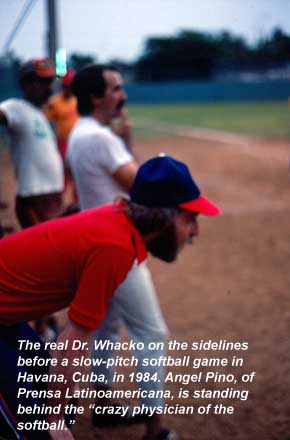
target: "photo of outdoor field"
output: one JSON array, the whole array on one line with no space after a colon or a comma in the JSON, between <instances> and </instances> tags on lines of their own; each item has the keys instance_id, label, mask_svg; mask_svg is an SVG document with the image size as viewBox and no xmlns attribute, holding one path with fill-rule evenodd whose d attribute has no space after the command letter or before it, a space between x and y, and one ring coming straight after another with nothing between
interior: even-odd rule
<instances>
[{"instance_id":1,"label":"photo of outdoor field","mask_svg":"<svg viewBox=\"0 0 290 440\"><path fill-rule=\"evenodd\" d=\"M254 382L240 385L250 393L247 400L181 400L176 397L181 387L190 391L203 388L203 384L166 384L175 397L170 403L196 406L221 403L235 406L234 414L217 415L181 414L164 416L166 425L178 432L182 440L286 440L290 438L290 307L289 287L290 283L289 258L289 147L290 115L287 101L256 102L127 106L134 129L134 151L140 163L149 158L162 152L187 163L201 190L221 207L222 215L215 218L199 217L200 234L191 246L187 246L174 264L166 264L150 257L149 263L157 289L162 309L170 331L170 339L182 342L217 341L248 342L248 350L240 354L244 361L243 365L234 369L238 375L255 372ZM0 220L7 234L18 229L13 212L15 184L4 138L1 143L0 198L1 203ZM77 440L141 440L144 429L142 425L118 428L99 429L92 427L89 410L78 417L78 424L72 429ZM227 352L195 351L195 357L219 357L228 356ZM224 383L207 384L207 389L224 388L232 385ZM192 367L179 369L175 367L174 373L196 373ZM232 373L232 368L219 366L215 370L222 374ZM134 385L125 383L120 386L127 388ZM190 350L182 354L194 355ZM180 352L173 352L172 355L180 356Z\"/></svg>"}]
</instances>

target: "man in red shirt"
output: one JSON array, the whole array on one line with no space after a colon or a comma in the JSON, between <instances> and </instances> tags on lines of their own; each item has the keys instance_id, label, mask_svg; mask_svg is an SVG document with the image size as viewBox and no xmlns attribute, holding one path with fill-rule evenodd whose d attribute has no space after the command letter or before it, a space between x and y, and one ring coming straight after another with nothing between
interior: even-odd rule
<instances>
[{"instance_id":1,"label":"man in red shirt","mask_svg":"<svg viewBox=\"0 0 290 440\"><path fill-rule=\"evenodd\" d=\"M0 243L0 395L16 420L16 429L25 432L30 440L39 439L51 438L55 440L70 440L74 437L65 425L65 406L74 392L76 384L73 378L74 373L82 369L73 365L73 359L88 355L90 337L104 317L113 293L125 278L134 264L140 264L146 257L148 251L154 256L168 262L174 261L185 244L198 234L197 214L218 215L220 209L201 194L186 165L169 156L159 156L143 163L138 172L130 194L130 200L90 210L68 217L47 222L5 238ZM68 322L58 337L52 359L48 357L47 350L30 327L22 322L38 318L68 307ZM20 414L19 407L46 403L53 408L60 408L59 412L46 415ZM39 377L50 377L46 384L43 380L28 381L29 374ZM35 425L33 421L42 417L46 424ZM66 365L62 361L63 357L67 359ZM24 359L19 364L19 356Z\"/></svg>"}]
</instances>

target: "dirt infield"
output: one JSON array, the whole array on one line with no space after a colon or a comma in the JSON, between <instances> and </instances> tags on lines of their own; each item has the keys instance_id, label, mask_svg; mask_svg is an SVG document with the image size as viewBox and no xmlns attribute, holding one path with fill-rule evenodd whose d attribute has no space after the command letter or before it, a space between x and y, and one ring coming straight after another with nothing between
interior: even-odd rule
<instances>
[{"instance_id":1,"label":"dirt infield","mask_svg":"<svg viewBox=\"0 0 290 440\"><path fill-rule=\"evenodd\" d=\"M177 431L183 440L287 440L290 436L290 332L289 207L289 190L288 141L249 139L245 142L234 143L196 139L191 136L163 137L153 139L138 139L136 151L141 161L161 152L171 154L187 163L203 191L222 207L222 215L218 218L200 218L200 236L192 246L188 246L175 264L169 265L150 258L150 264L164 314L171 332L171 339L190 342L204 340L247 341L250 347L243 355L244 365L236 370L242 373L256 372L255 380L246 387L250 393L247 401L232 401L236 411L231 415L177 415L165 416L166 424ZM78 418L78 424L73 428L77 440L134 440L142 437L143 426L99 430L92 427L88 413ZM0 211L5 226L16 225L11 208L13 185L6 157L2 155L0 178L0 199L8 202L10 209ZM181 385L173 384L168 386L176 396ZM226 384L213 384L207 388L224 388ZM218 367L220 373L228 373L227 367ZM196 387L193 383L182 388L190 390ZM207 357L216 357L216 352L208 351ZM193 374L193 369L188 367L182 372ZM210 403L196 400L194 405ZM196 351L195 355L204 357L204 353Z\"/></svg>"}]
</instances>

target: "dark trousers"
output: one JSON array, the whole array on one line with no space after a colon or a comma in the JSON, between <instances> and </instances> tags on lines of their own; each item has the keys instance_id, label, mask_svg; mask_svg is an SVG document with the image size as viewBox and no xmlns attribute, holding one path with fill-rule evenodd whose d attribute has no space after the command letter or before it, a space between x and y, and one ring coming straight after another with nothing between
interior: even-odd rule
<instances>
[{"instance_id":1,"label":"dark trousers","mask_svg":"<svg viewBox=\"0 0 290 440\"><path fill-rule=\"evenodd\" d=\"M24 197L16 196L16 214L20 224L22 228L26 228L35 225L44 221L50 220L60 216L62 213L62 198L61 193L54 193L50 194L46 194L35 196Z\"/></svg>"},{"instance_id":2,"label":"dark trousers","mask_svg":"<svg viewBox=\"0 0 290 440\"><path fill-rule=\"evenodd\" d=\"M32 359L36 356L44 358L49 358L49 353L44 350L44 345L39 337L27 323L23 323L12 326L0 326L0 397L4 401L4 405L9 411L16 422L33 422L35 419L40 420L45 419L45 415L25 414L17 414L18 405L27 406L32 406L36 404L41 406L46 403L46 399L33 398L30 396L18 396L18 392L19 388L25 388L28 390L39 390L47 388L47 384L40 382L28 382L18 381L18 374L27 372L29 374L45 374L49 371L47 367L23 366L17 366L19 356ZM29 440L47 440L51 438L46 431L40 431L30 430L26 432L22 431ZM39 342L42 347L38 350L19 350L19 339L32 341L33 342ZM5 435L1 431L0 425L0 437Z\"/></svg>"}]
</instances>

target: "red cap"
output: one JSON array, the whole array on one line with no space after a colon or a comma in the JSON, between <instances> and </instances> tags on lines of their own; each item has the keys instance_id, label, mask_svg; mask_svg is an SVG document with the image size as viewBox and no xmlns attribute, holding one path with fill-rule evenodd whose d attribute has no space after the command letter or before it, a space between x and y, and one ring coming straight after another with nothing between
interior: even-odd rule
<instances>
[{"instance_id":1,"label":"red cap","mask_svg":"<svg viewBox=\"0 0 290 440\"><path fill-rule=\"evenodd\" d=\"M62 85L65 86L69 87L71 84L75 75L75 70L71 69L69 70L68 70L66 74L62 77Z\"/></svg>"},{"instance_id":2,"label":"red cap","mask_svg":"<svg viewBox=\"0 0 290 440\"><path fill-rule=\"evenodd\" d=\"M19 75L21 79L32 74L33 74L41 78L54 78L56 74L54 65L53 65L52 61L48 58L36 58L27 62L20 67Z\"/></svg>"}]
</instances>

